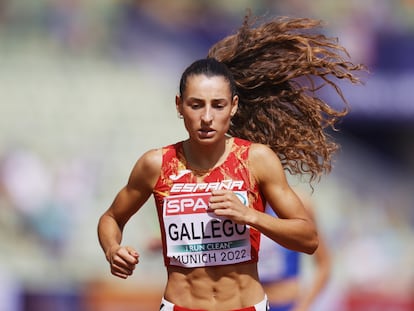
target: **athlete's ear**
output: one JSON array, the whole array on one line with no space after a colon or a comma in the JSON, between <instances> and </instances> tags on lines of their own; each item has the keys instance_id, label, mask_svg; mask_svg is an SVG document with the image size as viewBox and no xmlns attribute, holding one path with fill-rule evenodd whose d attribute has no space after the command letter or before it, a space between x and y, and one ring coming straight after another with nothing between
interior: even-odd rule
<instances>
[{"instance_id":1,"label":"athlete's ear","mask_svg":"<svg viewBox=\"0 0 414 311\"><path fill-rule=\"evenodd\" d=\"M238 103L239 99L238 95L234 95L232 101L231 117L233 117L237 111L238 107Z\"/></svg>"},{"instance_id":2,"label":"athlete's ear","mask_svg":"<svg viewBox=\"0 0 414 311\"><path fill-rule=\"evenodd\" d=\"M182 100L180 96L178 95L176 95L175 100L176 105L177 115L179 118L182 118Z\"/></svg>"}]
</instances>

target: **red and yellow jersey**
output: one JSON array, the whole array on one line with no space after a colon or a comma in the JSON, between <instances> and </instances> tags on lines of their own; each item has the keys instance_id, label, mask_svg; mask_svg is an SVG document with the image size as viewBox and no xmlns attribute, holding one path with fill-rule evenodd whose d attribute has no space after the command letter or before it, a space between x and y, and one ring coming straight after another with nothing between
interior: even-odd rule
<instances>
[{"instance_id":1,"label":"red and yellow jersey","mask_svg":"<svg viewBox=\"0 0 414 311\"><path fill-rule=\"evenodd\" d=\"M154 188L154 194L163 241L163 252L165 265L172 265L191 268L196 267L225 265L232 264L257 262L260 239L260 232L246 225L240 225L225 217L216 216L209 208L208 202L212 190L221 189L232 190L247 207L264 212L264 204L257 185L250 173L248 165L248 154L251 143L241 139L233 138L232 148L224 163L206 173L202 178L196 176L192 170L187 167L183 151L182 142L164 147L161 174Z\"/></svg>"}]
</instances>

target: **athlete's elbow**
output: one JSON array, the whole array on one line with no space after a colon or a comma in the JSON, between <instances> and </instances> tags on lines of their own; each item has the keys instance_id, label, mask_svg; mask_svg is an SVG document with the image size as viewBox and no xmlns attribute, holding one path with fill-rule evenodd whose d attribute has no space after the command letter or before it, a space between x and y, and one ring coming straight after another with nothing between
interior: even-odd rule
<instances>
[{"instance_id":1,"label":"athlete's elbow","mask_svg":"<svg viewBox=\"0 0 414 311\"><path fill-rule=\"evenodd\" d=\"M312 255L318 249L319 243L318 235L316 232L312 232L312 233L307 234L306 242L303 244L302 251L303 252L307 254Z\"/></svg>"},{"instance_id":2,"label":"athlete's elbow","mask_svg":"<svg viewBox=\"0 0 414 311\"><path fill-rule=\"evenodd\" d=\"M304 251L306 253L310 255L314 254L317 249L319 245L319 241L318 236L316 232L312 233L307 241Z\"/></svg>"}]
</instances>

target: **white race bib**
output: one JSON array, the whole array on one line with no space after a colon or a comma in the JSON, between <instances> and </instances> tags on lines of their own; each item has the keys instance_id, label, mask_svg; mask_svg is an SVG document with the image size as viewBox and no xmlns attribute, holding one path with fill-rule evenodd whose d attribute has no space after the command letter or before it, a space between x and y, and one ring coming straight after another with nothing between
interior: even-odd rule
<instances>
[{"instance_id":1,"label":"white race bib","mask_svg":"<svg viewBox=\"0 0 414 311\"><path fill-rule=\"evenodd\" d=\"M245 225L240 225L225 217L216 216L213 212L209 210L209 199L212 193L192 193L190 194L176 195L165 197L163 206L164 226L166 236L167 248L167 257L170 258L170 264L185 267L195 267L225 265L239 263L249 261L251 257L250 228ZM248 206L248 199L246 191L235 191L235 193L246 206Z\"/></svg>"}]
</instances>

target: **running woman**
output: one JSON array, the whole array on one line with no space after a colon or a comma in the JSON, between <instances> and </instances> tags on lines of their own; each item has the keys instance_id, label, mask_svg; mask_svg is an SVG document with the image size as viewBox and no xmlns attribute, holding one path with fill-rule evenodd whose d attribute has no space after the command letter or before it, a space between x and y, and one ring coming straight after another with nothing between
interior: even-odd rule
<instances>
[{"instance_id":1,"label":"running woman","mask_svg":"<svg viewBox=\"0 0 414 311\"><path fill-rule=\"evenodd\" d=\"M129 219L137 213L150 196L154 197L162 235L164 261L168 276L160 310L205 310L210 311L249 310L264 311L268 309L266 294L260 282L257 267L261 233L282 246L296 251L312 254L317 249L318 239L315 225L295 192L289 186L283 169L287 169L296 175L309 173L311 182L331 168L331 156L338 147L324 131L347 113L346 102L343 109L337 111L313 93L314 84L302 85L299 78L315 76L341 93L329 76L358 82L353 72L361 68L342 56L343 48L333 40L307 31L318 26L319 22L307 19L275 19L254 27L248 14L238 32L216 43L210 50L207 58L195 61L183 72L175 101L177 110L188 133L186 139L161 148L147 151L137 161L126 184L120 191L107 211L99 218L98 237L113 275L122 278L130 277L139 261L139 252L133 248L122 244L122 232ZM267 201L278 217L271 216L263 211Z\"/></svg>"}]
</instances>

